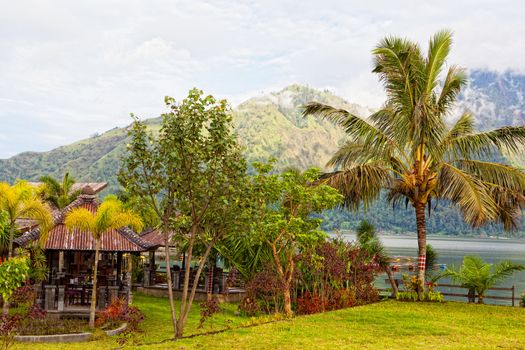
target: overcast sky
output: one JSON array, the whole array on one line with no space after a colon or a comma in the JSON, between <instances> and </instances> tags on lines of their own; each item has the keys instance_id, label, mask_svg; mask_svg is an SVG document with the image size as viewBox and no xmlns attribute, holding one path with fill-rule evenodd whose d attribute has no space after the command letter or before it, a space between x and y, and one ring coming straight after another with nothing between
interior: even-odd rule
<instances>
[{"instance_id":1,"label":"overcast sky","mask_svg":"<svg viewBox=\"0 0 525 350\"><path fill-rule=\"evenodd\" d=\"M382 103L381 87L371 72L371 50L382 37L390 34L406 36L425 44L435 31L446 27L456 32L451 62L470 68L525 71L525 25L523 21L525 6L522 1L355 1L351 0L331 1L233 1L140 1L130 0L50 1L0 0L0 159L25 151L44 151L130 122L130 111L144 118L158 116L163 110L163 97L168 94L180 100L190 88L196 86L216 96L228 98L234 106L248 97L280 89L291 83L300 83L319 88L328 88L352 102L374 107Z\"/></svg>"}]
</instances>

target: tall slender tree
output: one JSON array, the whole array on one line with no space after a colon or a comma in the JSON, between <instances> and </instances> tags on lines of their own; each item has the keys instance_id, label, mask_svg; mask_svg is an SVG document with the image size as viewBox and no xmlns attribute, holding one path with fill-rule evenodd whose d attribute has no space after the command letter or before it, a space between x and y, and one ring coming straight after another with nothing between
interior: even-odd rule
<instances>
[{"instance_id":1,"label":"tall slender tree","mask_svg":"<svg viewBox=\"0 0 525 350\"><path fill-rule=\"evenodd\" d=\"M164 99L169 111L163 115L162 127L157 135L148 132L146 124L136 119L130 130L130 143L119 174L119 180L131 195L139 197L142 202L153 210L159 219L159 229L164 237L168 293L175 336L181 338L194 299L199 278L209 255L215 244L231 231L230 219L220 220L232 216L239 207L238 201L242 201L242 185L246 180L246 165L232 127L228 104L226 100L216 100L212 95L205 96L201 90L191 89L187 97L180 104L168 96ZM176 311L173 296L169 249L174 240L184 243L187 249L186 253L188 264L195 258L194 250L199 246L203 249L193 278L190 273L190 268L186 268L184 272L179 312ZM193 283L190 289L190 277Z\"/></svg>"},{"instance_id":2,"label":"tall slender tree","mask_svg":"<svg viewBox=\"0 0 525 350\"><path fill-rule=\"evenodd\" d=\"M411 204L415 211L417 227L419 266L418 278L421 293L424 287L426 250L426 207L430 213L432 201L447 200L458 206L466 222L476 228L490 221L499 221L508 230L516 227L518 217L524 204L525 176L521 170L511 166L486 160L493 159L503 151L513 153L522 150L525 139L525 126L506 127L484 132L476 132L474 119L471 113L462 114L452 126L447 126L446 117L451 114L458 95L466 82L465 72L459 67L445 65L452 43L452 34L448 31L439 31L430 39L428 51L425 55L418 44L407 39L396 37L385 37L373 51L375 72L386 89L386 101L382 108L365 119L359 117L345 110L315 102L308 103L303 111L305 116L317 116L331 121L341 126L347 132L348 140L334 155L328 164L335 167L335 171L325 175L325 180L344 194L347 206L353 209L377 199L382 189L386 189L389 199L395 203L401 201Z\"/></svg>"},{"instance_id":3,"label":"tall slender tree","mask_svg":"<svg viewBox=\"0 0 525 350\"><path fill-rule=\"evenodd\" d=\"M102 236L111 229L118 229L127 226L132 226L139 232L142 228L142 223L140 217L133 212L129 210L124 209L123 205L119 200L112 196L108 196L98 208L95 214L85 208L75 208L66 216L65 225L70 231L75 229L89 231L92 235L95 242L95 258L93 272L93 288L90 308L89 327L94 329L95 323L96 300L97 288L97 278L100 243Z\"/></svg>"}]
</instances>

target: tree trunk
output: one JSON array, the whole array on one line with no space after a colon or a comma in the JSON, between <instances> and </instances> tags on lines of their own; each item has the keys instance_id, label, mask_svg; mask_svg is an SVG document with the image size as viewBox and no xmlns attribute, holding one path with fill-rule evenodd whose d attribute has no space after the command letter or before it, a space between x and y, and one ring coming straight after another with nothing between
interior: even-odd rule
<instances>
[{"instance_id":1,"label":"tree trunk","mask_svg":"<svg viewBox=\"0 0 525 350\"><path fill-rule=\"evenodd\" d=\"M95 328L95 317L97 298L97 283L98 265L99 257L100 239L95 239L95 258L93 276L93 285L91 301L90 309L89 324L89 328Z\"/></svg>"},{"instance_id":2,"label":"tree trunk","mask_svg":"<svg viewBox=\"0 0 525 350\"><path fill-rule=\"evenodd\" d=\"M290 285L286 284L288 285L285 285L283 293L284 297L284 312L287 318L288 317L292 317L293 315L293 313L291 305L291 300Z\"/></svg>"},{"instance_id":3,"label":"tree trunk","mask_svg":"<svg viewBox=\"0 0 525 350\"><path fill-rule=\"evenodd\" d=\"M9 232L9 245L8 258L11 258L13 255L13 244L15 229L16 222L12 222L10 225Z\"/></svg>"},{"instance_id":4,"label":"tree trunk","mask_svg":"<svg viewBox=\"0 0 525 350\"><path fill-rule=\"evenodd\" d=\"M393 273L390 267L391 266L385 266L385 268L384 269L388 277L391 284L392 290L392 296L394 296L395 297L398 293L398 289L397 284L394 278Z\"/></svg>"},{"instance_id":5,"label":"tree trunk","mask_svg":"<svg viewBox=\"0 0 525 350\"><path fill-rule=\"evenodd\" d=\"M426 258L426 234L425 211L425 203L417 202L415 204L416 220L417 226L418 248L418 294L420 301L422 298L425 286L425 280Z\"/></svg>"},{"instance_id":6,"label":"tree trunk","mask_svg":"<svg viewBox=\"0 0 525 350\"><path fill-rule=\"evenodd\" d=\"M170 264L171 264L170 258L169 243L169 237L168 233L165 233L165 248L166 266L167 280L168 294L170 307L172 324L174 331L175 335L178 335L177 321L174 301L173 292L173 287Z\"/></svg>"},{"instance_id":7,"label":"tree trunk","mask_svg":"<svg viewBox=\"0 0 525 350\"><path fill-rule=\"evenodd\" d=\"M483 293L479 293L478 296L478 304L484 304L484 295Z\"/></svg>"}]
</instances>

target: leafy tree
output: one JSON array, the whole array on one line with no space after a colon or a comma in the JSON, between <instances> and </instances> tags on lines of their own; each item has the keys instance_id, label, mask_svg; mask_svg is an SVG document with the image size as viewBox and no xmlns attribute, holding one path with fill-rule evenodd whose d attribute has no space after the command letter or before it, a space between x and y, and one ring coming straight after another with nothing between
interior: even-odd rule
<instances>
[{"instance_id":1,"label":"leafy tree","mask_svg":"<svg viewBox=\"0 0 525 350\"><path fill-rule=\"evenodd\" d=\"M181 337L192 305L200 275L211 251L217 242L232 231L230 218L242 205L242 190L246 175L246 166L235 136L232 132L231 117L226 100L217 100L211 96L204 96L202 91L193 88L180 105L169 97L164 98L169 111L162 116L162 126L157 136L147 133L145 124L136 119L130 131L131 140L119 176L119 181L131 195L138 196L145 205L152 208L160 221L159 228L164 236L166 256L166 267L171 316L176 337ZM174 233L174 240L185 245L188 262L193 259L196 246L202 247L197 270L190 290L190 268L185 269L180 308L177 316L173 299L169 249L171 233Z\"/></svg>"},{"instance_id":2,"label":"leafy tree","mask_svg":"<svg viewBox=\"0 0 525 350\"><path fill-rule=\"evenodd\" d=\"M41 236L41 241L44 242L47 237L47 233L53 224L53 219L49 208L38 195L36 188L24 181L20 181L11 186L4 182L0 182L0 215L5 215L7 218L7 225L9 233L8 244L8 255L10 258L13 254L13 240L18 232L16 222L19 219L25 218L34 220L40 226Z\"/></svg>"},{"instance_id":3,"label":"leafy tree","mask_svg":"<svg viewBox=\"0 0 525 350\"><path fill-rule=\"evenodd\" d=\"M371 256L372 256L381 268L387 275L391 284L392 290L392 294L395 296L398 292L397 284L394 278L392 270L390 266L390 258L384 246L377 235L377 231L374 225L365 220L363 220L358 227L356 231L357 241L360 247Z\"/></svg>"},{"instance_id":4,"label":"leafy tree","mask_svg":"<svg viewBox=\"0 0 525 350\"><path fill-rule=\"evenodd\" d=\"M107 196L94 214L86 208L75 208L65 217L65 225L70 230L78 229L79 230L89 231L92 235L95 242L95 258L93 272L93 288L90 309L89 327L94 328L95 324L96 296L97 294L97 279L99 255L100 243L102 236L109 230L121 228L125 226L132 226L139 231L142 229L142 223L139 216L129 210L124 209L123 204L113 196Z\"/></svg>"},{"instance_id":5,"label":"leafy tree","mask_svg":"<svg viewBox=\"0 0 525 350\"><path fill-rule=\"evenodd\" d=\"M125 208L131 210L140 215L141 219L143 223L145 228L154 228L158 227L160 223L159 219L157 215L151 206L144 205L143 201L139 196L135 196L131 195L128 191L124 190L119 190L117 193L117 198L123 202Z\"/></svg>"},{"instance_id":6,"label":"leafy tree","mask_svg":"<svg viewBox=\"0 0 525 350\"><path fill-rule=\"evenodd\" d=\"M326 209L331 208L341 202L342 196L332 187L325 185L313 186L314 182L318 180L319 173L317 169L311 169L302 173L292 170L287 171L279 175L269 173L272 165L264 165L255 163L255 167L258 172L252 179L252 188L250 198L258 208L258 218L253 224L253 233L271 249L272 263L283 287L284 311L287 316L292 316L291 294L292 282L295 269L295 257L297 252L306 247L311 247L317 242L325 238L325 233L318 229L322 219L314 218L310 214L321 212Z\"/></svg>"},{"instance_id":7,"label":"leafy tree","mask_svg":"<svg viewBox=\"0 0 525 350\"><path fill-rule=\"evenodd\" d=\"M525 266L512 263L511 261L503 261L495 265L486 263L478 256L466 256L463 261L459 269L449 268L442 275L442 277L449 276L454 280L460 282L462 287L471 289L478 293L478 304L484 304L484 295L486 291L513 274L515 272L525 270Z\"/></svg>"},{"instance_id":8,"label":"leafy tree","mask_svg":"<svg viewBox=\"0 0 525 350\"><path fill-rule=\"evenodd\" d=\"M43 187L43 195L45 200L53 204L56 208L61 209L65 207L75 200L81 192L79 191L72 191L72 187L75 183L75 180L66 172L61 182L50 176L46 175L40 177L40 181L44 184Z\"/></svg>"},{"instance_id":9,"label":"leafy tree","mask_svg":"<svg viewBox=\"0 0 525 350\"><path fill-rule=\"evenodd\" d=\"M11 257L0 265L0 294L5 306L9 304L9 299L15 290L21 286L27 279L29 275L29 264L26 257L20 256L22 257ZM3 315L8 315L8 308L4 306Z\"/></svg>"},{"instance_id":10,"label":"leafy tree","mask_svg":"<svg viewBox=\"0 0 525 350\"><path fill-rule=\"evenodd\" d=\"M451 127L447 126L445 118L451 113L457 97L466 82L465 72L456 66L449 66L443 81L439 80L452 44L452 34L447 31L440 31L431 38L426 56L417 43L398 37L385 37L373 51L374 59L374 71L384 85L387 98L383 107L365 120L347 111L313 101L305 106L304 115L318 116L338 124L347 132L348 140L334 155L328 164L336 167L336 171L326 175L326 182L344 193L346 206L356 210L362 202L366 205L378 198L382 189L388 190L388 199L394 203L404 202L412 205L415 210L420 265L418 275L420 285L424 287L426 248L426 207L430 212L432 201L447 200L458 206L465 221L475 228L491 221L500 221L508 231L515 227L524 203L525 177L523 171L514 167L480 159L496 159L502 150L512 153L518 152L525 141L525 126L506 127L484 132L475 132L475 120L469 112L461 115Z\"/></svg>"}]
</instances>

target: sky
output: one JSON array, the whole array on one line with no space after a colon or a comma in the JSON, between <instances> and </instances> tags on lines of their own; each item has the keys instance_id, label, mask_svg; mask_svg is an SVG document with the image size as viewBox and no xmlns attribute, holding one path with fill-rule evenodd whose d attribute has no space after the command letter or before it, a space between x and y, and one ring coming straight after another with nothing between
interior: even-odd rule
<instances>
[{"instance_id":1,"label":"sky","mask_svg":"<svg viewBox=\"0 0 525 350\"><path fill-rule=\"evenodd\" d=\"M522 19L525 3L521 1L446 1L361 1L348 0L300 1L275 0L259 1L230 0L226 1L95 0L85 1L55 0L0 0L0 158L7 158L22 151L45 151L131 122L130 112L144 118L156 117L164 111L163 99L166 94L181 100L190 88L197 87L217 97L227 98L233 106L250 97L281 89L290 84L297 83L330 90L351 102L373 107L379 106L384 96L380 84L371 72L371 49L386 35L406 36L425 45L432 34L444 28L454 31L454 46L449 61L464 67L525 71L525 23Z\"/></svg>"}]
</instances>

